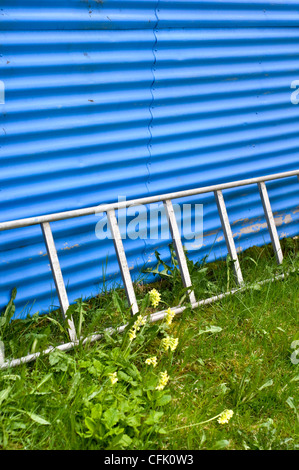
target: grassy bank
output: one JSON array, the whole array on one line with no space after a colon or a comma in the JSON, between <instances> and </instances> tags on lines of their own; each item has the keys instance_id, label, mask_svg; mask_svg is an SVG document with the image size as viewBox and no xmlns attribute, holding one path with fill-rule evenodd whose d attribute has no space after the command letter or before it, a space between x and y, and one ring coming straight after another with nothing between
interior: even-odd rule
<instances>
[{"instance_id":1,"label":"grassy bank","mask_svg":"<svg viewBox=\"0 0 299 470\"><path fill-rule=\"evenodd\" d=\"M32 363L0 371L0 448L5 449L241 449L298 449L299 371L295 351L291 346L298 332L299 289L298 278L298 240L283 240L283 249L286 254L283 267L277 268L271 246L252 248L241 255L240 260L244 278L252 287L215 303L191 311L176 266L164 266L157 253L157 266L162 275L154 284L148 285L140 282L135 287L142 315L142 322L134 326L135 319L130 319L123 289L116 289L88 301L79 301L70 309L79 332L86 334L131 321L123 335L107 336L102 340L65 353L56 351ZM41 350L46 346L68 340L65 328L60 326L58 313L41 317L37 315L22 321L2 322L0 333L8 356L16 357ZM207 298L235 287L230 259L206 265L189 263L196 299ZM183 314L169 319L169 325L164 321L143 324L143 318L155 311L177 305L184 301L187 307ZM260 285L256 282L290 270L295 270L283 280ZM219 415L225 410L232 410L233 415L227 423L219 423ZM154 287L160 295L158 306L154 306L151 292Z\"/></svg>"}]
</instances>

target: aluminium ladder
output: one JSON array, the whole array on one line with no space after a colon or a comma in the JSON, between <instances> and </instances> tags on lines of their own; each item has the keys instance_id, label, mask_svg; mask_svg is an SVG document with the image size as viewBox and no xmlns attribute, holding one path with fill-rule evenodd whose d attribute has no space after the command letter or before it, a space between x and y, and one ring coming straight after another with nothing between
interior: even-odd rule
<instances>
[{"instance_id":1,"label":"aluminium ladder","mask_svg":"<svg viewBox=\"0 0 299 470\"><path fill-rule=\"evenodd\" d=\"M94 214L96 212L105 212L107 216L119 265L128 302L130 306L132 315L138 314L139 310L120 232L116 217L115 210L134 205L151 203L159 201L163 201L164 206L182 279L183 286L187 289L191 306L193 307L223 298L224 296L238 291L238 289L198 302L195 298L182 242L172 203L172 199L213 192L215 197L228 252L233 262L234 273L237 285L242 288L244 282L230 223L222 190L254 184L258 185L259 192L273 247L278 264L283 263L283 255L265 182L295 176L299 179L299 170L272 175L189 190L157 196L150 196L133 200L83 209L0 223L0 231L40 224L42 231L48 255L63 318L67 320L68 332L71 343L65 343L59 348L67 350L77 345L81 339L77 337L73 318L67 315L69 304L68 298L50 224L53 221ZM31 354L8 362L4 362L4 351L0 350L0 369L36 359L40 353ZM153 321L163 318L167 312L161 311L151 315ZM172 310L179 314L185 307L172 307ZM103 336L95 334L91 340L97 340ZM55 348L50 348L42 353L47 353ZM125 325L118 329L123 332Z\"/></svg>"}]
</instances>

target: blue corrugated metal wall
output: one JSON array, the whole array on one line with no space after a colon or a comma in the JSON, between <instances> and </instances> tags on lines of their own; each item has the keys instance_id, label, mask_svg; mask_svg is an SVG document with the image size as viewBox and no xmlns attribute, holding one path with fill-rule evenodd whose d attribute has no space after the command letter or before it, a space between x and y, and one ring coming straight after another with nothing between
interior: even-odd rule
<instances>
[{"instance_id":1,"label":"blue corrugated metal wall","mask_svg":"<svg viewBox=\"0 0 299 470\"><path fill-rule=\"evenodd\" d=\"M117 200L118 195L134 198L274 173L298 168L299 107L291 103L291 82L299 78L299 0L280 1L157 0L153 1L79 0L50 1L22 0L0 0L0 79L5 83L5 104L0 104L0 212L2 221L79 208ZM0 308L8 302L12 287L18 287L17 307L19 316L58 305L41 231L38 226L0 233ZM97 240L95 233L96 215L53 224L54 235L70 300L96 294L101 286L105 261L108 253L107 279L117 279L118 268L111 240ZM257 189L252 186L224 192L238 249L269 241ZM279 182L268 184L269 192L280 236L291 236L299 233L298 180L291 178L283 184ZM227 254L213 197L202 196L191 201L204 204L204 246L191 256L195 259L205 256L216 241L212 257ZM137 277L140 266L154 260L154 250L158 247L163 256L168 257L167 241L137 240L125 240L129 264Z\"/></svg>"}]
</instances>

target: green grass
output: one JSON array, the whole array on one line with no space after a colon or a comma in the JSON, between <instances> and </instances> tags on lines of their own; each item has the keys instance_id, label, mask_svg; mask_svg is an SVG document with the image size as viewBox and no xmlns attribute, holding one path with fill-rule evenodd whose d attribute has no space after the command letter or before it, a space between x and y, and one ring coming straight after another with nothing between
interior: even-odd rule
<instances>
[{"instance_id":1,"label":"green grass","mask_svg":"<svg viewBox=\"0 0 299 470\"><path fill-rule=\"evenodd\" d=\"M168 269L152 286L139 282L136 287L138 301L146 314L186 301L187 309L176 317L166 331L162 322L148 325L137 332L137 338L129 345L128 332L74 349L66 353L56 352L38 358L35 362L0 372L0 449L166 449L170 450L217 449L298 449L299 411L299 368L291 361L292 343L298 334L299 291L298 276L298 240L283 240L283 250L286 255L283 267L277 267L271 246L255 247L241 254L240 261L244 277L253 287L209 305L192 310L188 306L176 267ZM68 340L64 329L58 325L59 316L57 311L50 316L35 316L22 321L13 321L0 330L8 357L17 357ZM123 290L118 288L87 301L80 301L70 309L76 323L84 335L111 326L117 326L129 320L129 311ZM188 262L197 299L208 297L235 287L230 260L205 265ZM179 338L178 347L174 352L166 353L161 349L161 340L166 333ZM233 418L226 424L219 424L217 418L200 425L226 409L234 410ZM148 304L148 292L154 287L161 293L161 301L156 310ZM162 393L155 390L159 373L167 369L170 379ZM255 282L291 270L295 271L282 280L260 285ZM144 361L148 356L158 356L157 368L149 368ZM109 380L109 373L116 371L120 380L113 386ZM159 269L164 268L157 253Z\"/></svg>"}]
</instances>

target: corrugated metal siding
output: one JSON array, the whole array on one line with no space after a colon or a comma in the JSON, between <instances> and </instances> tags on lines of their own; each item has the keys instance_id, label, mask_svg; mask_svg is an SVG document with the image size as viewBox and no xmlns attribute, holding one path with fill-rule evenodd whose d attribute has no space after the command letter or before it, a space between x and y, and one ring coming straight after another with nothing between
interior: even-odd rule
<instances>
[{"instance_id":1,"label":"corrugated metal siding","mask_svg":"<svg viewBox=\"0 0 299 470\"><path fill-rule=\"evenodd\" d=\"M79 208L117 200L118 195L132 198L269 174L298 168L299 107L290 103L291 82L299 78L299 1L244 2L228 1L47 1L43 2L8 0L0 3L0 78L6 85L6 103L0 106L1 136L0 212L2 221ZM31 227L0 233L0 307L5 305L14 286L18 288L18 316L58 305L40 227ZM111 240L99 241L95 235L96 216L53 223L54 235L70 300L96 294L100 288L107 253L110 257L106 277L118 281L118 269ZM224 192L238 249L269 241L257 188L248 187ZM269 184L270 197L281 237L299 233L298 183L295 177L288 181ZM204 247L191 255L195 259L205 256L217 239L211 257L225 255L226 251L215 203L211 195L191 199L204 205ZM135 275L144 263L153 260L157 240L125 240L130 268ZM157 245L163 256L168 257L167 240Z\"/></svg>"}]
</instances>

